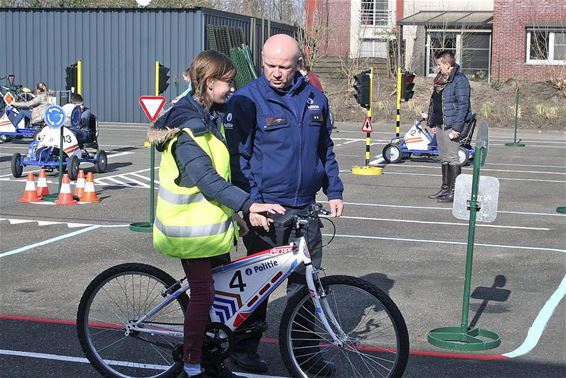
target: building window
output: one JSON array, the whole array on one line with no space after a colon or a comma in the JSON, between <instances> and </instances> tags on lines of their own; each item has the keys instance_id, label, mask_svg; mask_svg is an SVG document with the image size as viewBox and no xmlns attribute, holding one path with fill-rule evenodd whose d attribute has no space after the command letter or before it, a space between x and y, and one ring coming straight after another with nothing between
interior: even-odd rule
<instances>
[{"instance_id":1,"label":"building window","mask_svg":"<svg viewBox=\"0 0 566 378\"><path fill-rule=\"evenodd\" d=\"M387 58L387 41L372 39L362 39L361 42L360 57L369 58L367 57Z\"/></svg>"},{"instance_id":2,"label":"building window","mask_svg":"<svg viewBox=\"0 0 566 378\"><path fill-rule=\"evenodd\" d=\"M489 79L490 66L491 44L491 32L474 30L459 31L432 30L428 32L427 39L427 75L432 76L436 75L436 62L435 57L438 52L445 50L449 50L455 55L456 61L460 66L462 71L472 80L484 81Z\"/></svg>"},{"instance_id":3,"label":"building window","mask_svg":"<svg viewBox=\"0 0 566 378\"><path fill-rule=\"evenodd\" d=\"M527 29L527 41L526 62L534 64L566 64L566 29L561 30L561 29L552 30L540 27L542 28L533 28Z\"/></svg>"},{"instance_id":4,"label":"building window","mask_svg":"<svg viewBox=\"0 0 566 378\"><path fill-rule=\"evenodd\" d=\"M388 26L388 0L361 0L361 24L367 26Z\"/></svg>"}]
</instances>

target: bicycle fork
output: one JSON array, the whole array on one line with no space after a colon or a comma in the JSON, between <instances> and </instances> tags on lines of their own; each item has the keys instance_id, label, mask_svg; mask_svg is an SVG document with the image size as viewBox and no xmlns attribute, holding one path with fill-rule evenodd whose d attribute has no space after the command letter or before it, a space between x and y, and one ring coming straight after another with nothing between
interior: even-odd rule
<instances>
[{"instance_id":1,"label":"bicycle fork","mask_svg":"<svg viewBox=\"0 0 566 378\"><path fill-rule=\"evenodd\" d=\"M329 306L327 296L323 286L322 286L318 276L318 272L312 265L312 263L307 263L305 269L306 279L310 297L314 305L316 314L319 318L324 327L332 338L332 343L339 347L343 347L347 337L346 333L342 329ZM315 278L318 282L319 285L315 285ZM330 324L331 322L334 327L334 329ZM320 288L317 290L317 286Z\"/></svg>"}]
</instances>

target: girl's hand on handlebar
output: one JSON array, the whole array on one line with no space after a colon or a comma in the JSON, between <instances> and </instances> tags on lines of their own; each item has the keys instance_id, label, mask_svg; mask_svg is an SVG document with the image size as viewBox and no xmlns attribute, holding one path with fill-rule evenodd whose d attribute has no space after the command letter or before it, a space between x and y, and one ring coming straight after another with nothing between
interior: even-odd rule
<instances>
[{"instance_id":1,"label":"girl's hand on handlebar","mask_svg":"<svg viewBox=\"0 0 566 378\"><path fill-rule=\"evenodd\" d=\"M269 204L253 203L249 209L249 215L250 223L255 227L263 227L264 231L269 231L270 224L273 223L273 220L259 213L263 213L276 214L274 213L285 214L285 209L281 205L275 204Z\"/></svg>"},{"instance_id":2,"label":"girl's hand on handlebar","mask_svg":"<svg viewBox=\"0 0 566 378\"><path fill-rule=\"evenodd\" d=\"M276 204L270 204L254 203L250 206L249 211L251 213L259 213L266 212L272 214L278 213L280 214L284 214L285 212L285 208L280 205Z\"/></svg>"},{"instance_id":3,"label":"girl's hand on handlebar","mask_svg":"<svg viewBox=\"0 0 566 378\"><path fill-rule=\"evenodd\" d=\"M252 226L257 227L262 227L265 231L269 231L270 224L273 223L273 219L267 217L263 215L256 213L249 213L249 219Z\"/></svg>"}]
</instances>

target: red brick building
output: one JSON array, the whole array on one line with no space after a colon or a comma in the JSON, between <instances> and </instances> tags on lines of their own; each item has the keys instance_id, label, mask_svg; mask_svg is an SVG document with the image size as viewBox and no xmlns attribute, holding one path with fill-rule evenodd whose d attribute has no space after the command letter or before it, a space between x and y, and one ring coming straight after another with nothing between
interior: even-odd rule
<instances>
[{"instance_id":1,"label":"red brick building","mask_svg":"<svg viewBox=\"0 0 566 378\"><path fill-rule=\"evenodd\" d=\"M514 77L532 80L547 80L549 75L562 73L566 78L566 0L524 0L519 2L515 0L494 0L492 56L491 77L503 81Z\"/></svg>"},{"instance_id":2,"label":"red brick building","mask_svg":"<svg viewBox=\"0 0 566 378\"><path fill-rule=\"evenodd\" d=\"M326 33L321 39L320 50L321 56L342 57L388 57L387 39L396 37L392 31L401 29L405 49L404 66L420 75L435 76L434 53L440 50L451 49L464 72L473 80L506 80L513 77L534 80L547 80L553 77L566 77L566 0L459 0L360 0L305 0L307 22L313 25L319 24Z\"/></svg>"}]
</instances>

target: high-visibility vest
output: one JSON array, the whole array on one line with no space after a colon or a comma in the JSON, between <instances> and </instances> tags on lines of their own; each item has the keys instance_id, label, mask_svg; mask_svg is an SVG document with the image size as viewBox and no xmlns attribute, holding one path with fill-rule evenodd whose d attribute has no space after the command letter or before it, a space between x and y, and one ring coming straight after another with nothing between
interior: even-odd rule
<instances>
[{"instance_id":1,"label":"high-visibility vest","mask_svg":"<svg viewBox=\"0 0 566 378\"><path fill-rule=\"evenodd\" d=\"M153 230L153 246L162 253L169 256L188 259L210 257L228 253L232 248L237 237L233 210L213 200L207 200L196 185L190 188L177 185L175 181L180 175L172 149L178 139L178 135L167 142L167 146L162 156L159 175L160 184L155 218ZM182 129L210 156L213 166L220 176L230 181L230 172L229 153L224 143L210 132L203 135L195 137L189 128Z\"/></svg>"}]
</instances>

